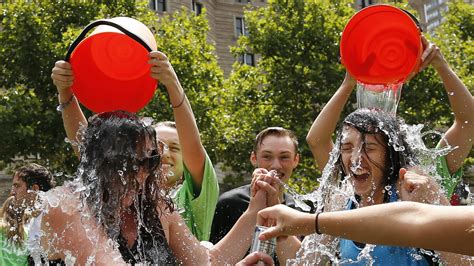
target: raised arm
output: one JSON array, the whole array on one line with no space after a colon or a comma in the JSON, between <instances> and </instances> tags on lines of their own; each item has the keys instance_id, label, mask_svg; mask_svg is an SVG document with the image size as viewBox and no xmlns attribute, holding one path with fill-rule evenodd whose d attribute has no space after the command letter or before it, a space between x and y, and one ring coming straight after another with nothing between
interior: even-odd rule
<instances>
[{"instance_id":1,"label":"raised arm","mask_svg":"<svg viewBox=\"0 0 474 266\"><path fill-rule=\"evenodd\" d=\"M423 44L426 48L423 54L423 62L421 66L422 69L430 65L435 69L442 81L447 94L452 111L454 115L454 122L445 134L445 138L440 141L440 147L446 146L446 142L453 147L458 147L446 156L447 165L451 174L457 171L462 165L464 160L468 155L474 142L474 100L472 95L464 84L450 67L437 46L427 41L426 38L422 37Z\"/></svg>"},{"instance_id":2,"label":"raised arm","mask_svg":"<svg viewBox=\"0 0 474 266\"><path fill-rule=\"evenodd\" d=\"M200 135L191 106L175 72L167 57L164 53L157 51L150 52L151 76L159 81L166 87L172 107L180 144L182 151L184 163L191 174L196 188L200 190L203 178L206 157L205 150L201 142Z\"/></svg>"},{"instance_id":3,"label":"raised arm","mask_svg":"<svg viewBox=\"0 0 474 266\"><path fill-rule=\"evenodd\" d=\"M317 227L320 233L341 237L364 243L422 248L450 252L473 256L474 253L474 208L470 206L441 206L424 204L412 202L394 202L396 203L381 204L345 211L320 213L316 219L316 214L301 213L281 205L271 207L258 212L259 219L272 219L276 220L276 226L266 230L261 236L261 240L281 235L310 234L316 232Z\"/></svg>"},{"instance_id":4,"label":"raised arm","mask_svg":"<svg viewBox=\"0 0 474 266\"><path fill-rule=\"evenodd\" d=\"M73 94L71 87L73 85L74 77L72 68L70 63L61 60L56 62L52 72L51 78L52 78L58 92L58 99L62 115L63 123L67 137L72 142L72 146L77 156L78 154L78 144L80 137L78 134L81 126L87 126L87 121L81 109L77 100Z\"/></svg>"},{"instance_id":5,"label":"raised arm","mask_svg":"<svg viewBox=\"0 0 474 266\"><path fill-rule=\"evenodd\" d=\"M332 135L335 130L342 111L345 105L348 100L353 89L356 84L355 80L347 73L346 74L345 79L339 88L320 113L313 123L307 135L306 139L317 165L321 171L325 166L329 159L329 154L333 148Z\"/></svg>"}]
</instances>

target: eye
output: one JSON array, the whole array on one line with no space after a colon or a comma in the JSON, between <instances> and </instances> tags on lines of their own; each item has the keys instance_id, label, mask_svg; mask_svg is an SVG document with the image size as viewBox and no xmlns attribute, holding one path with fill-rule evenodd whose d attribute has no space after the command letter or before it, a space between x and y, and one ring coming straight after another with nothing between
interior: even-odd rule
<instances>
[{"instance_id":1,"label":"eye","mask_svg":"<svg viewBox=\"0 0 474 266\"><path fill-rule=\"evenodd\" d=\"M180 148L175 146L171 147L170 146L170 150L174 152L179 152L180 150Z\"/></svg>"},{"instance_id":2,"label":"eye","mask_svg":"<svg viewBox=\"0 0 474 266\"><path fill-rule=\"evenodd\" d=\"M343 152L351 152L353 148L352 146L348 145L343 145L341 149Z\"/></svg>"}]
</instances>

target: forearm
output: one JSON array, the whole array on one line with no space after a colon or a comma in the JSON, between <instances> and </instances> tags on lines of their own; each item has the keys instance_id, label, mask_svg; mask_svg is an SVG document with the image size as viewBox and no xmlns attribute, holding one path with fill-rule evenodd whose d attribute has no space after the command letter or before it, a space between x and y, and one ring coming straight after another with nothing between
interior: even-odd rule
<instances>
[{"instance_id":1,"label":"forearm","mask_svg":"<svg viewBox=\"0 0 474 266\"><path fill-rule=\"evenodd\" d=\"M332 135L334 132L343 109L351 94L354 84L344 81L340 87L323 109L313 123L308 133L306 138L314 157L320 169L323 169L329 159L329 152L333 149Z\"/></svg>"},{"instance_id":2,"label":"forearm","mask_svg":"<svg viewBox=\"0 0 474 266\"><path fill-rule=\"evenodd\" d=\"M184 89L180 85L179 80L176 79L176 81L168 85L167 88L171 103L173 107L173 112L179 139L182 151L184 163L190 172L196 185L201 186L204 169L205 156L205 151L201 141L199 130L189 101L186 96Z\"/></svg>"},{"instance_id":3,"label":"forearm","mask_svg":"<svg viewBox=\"0 0 474 266\"><path fill-rule=\"evenodd\" d=\"M297 251L299 250L301 246L301 242L299 240L296 236L289 236L282 239L277 240L276 254L281 265L286 265L287 260L291 259L295 259Z\"/></svg>"},{"instance_id":4,"label":"forearm","mask_svg":"<svg viewBox=\"0 0 474 266\"><path fill-rule=\"evenodd\" d=\"M239 219L226 236L216 244L210 252L211 253L212 261L214 265L220 265L229 264L233 265L242 259L247 251L250 247L250 245L256 224L256 219L257 211L251 210L247 210Z\"/></svg>"},{"instance_id":5,"label":"forearm","mask_svg":"<svg viewBox=\"0 0 474 266\"><path fill-rule=\"evenodd\" d=\"M474 120L474 102L471 94L467 88L461 80L456 74L449 66L447 63L435 68L438 74L442 80L444 87L447 93L451 108L454 114L456 120L465 123L472 123Z\"/></svg>"},{"instance_id":6,"label":"forearm","mask_svg":"<svg viewBox=\"0 0 474 266\"><path fill-rule=\"evenodd\" d=\"M78 102L76 98L70 98L74 96L70 89L66 89L61 91L58 95L58 100L60 104L65 103L72 99L71 103L62 110L62 117L63 123L66 133L68 139L72 141L72 146L77 155L78 153L78 146L77 146L80 141L80 137L78 134L80 130L81 126L87 127L87 120L81 110Z\"/></svg>"},{"instance_id":7,"label":"forearm","mask_svg":"<svg viewBox=\"0 0 474 266\"><path fill-rule=\"evenodd\" d=\"M474 209L470 207L437 206L410 202L396 202L398 203L381 204L349 211L344 211L325 213L320 214L318 222L319 229L322 233L342 237L364 243L414 247L460 253L468 255L474 255L472 248L474 244ZM463 246L458 243L465 243Z\"/></svg>"},{"instance_id":8,"label":"forearm","mask_svg":"<svg viewBox=\"0 0 474 266\"><path fill-rule=\"evenodd\" d=\"M464 160L468 155L472 147L474 140L474 101L470 92L452 69L451 69L447 63L436 68L437 71L442 80L449 99L450 104L454 117L453 125L448 129L443 139L441 140L440 145L442 147L448 144L457 148L450 152L446 157L450 173L453 173L459 169L462 165Z\"/></svg>"}]
</instances>

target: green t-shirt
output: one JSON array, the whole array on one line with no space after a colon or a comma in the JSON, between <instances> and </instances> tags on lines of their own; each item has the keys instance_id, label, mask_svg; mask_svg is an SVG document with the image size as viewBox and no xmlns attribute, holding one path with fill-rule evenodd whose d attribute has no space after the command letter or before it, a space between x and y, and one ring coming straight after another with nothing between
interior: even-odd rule
<instances>
[{"instance_id":1,"label":"green t-shirt","mask_svg":"<svg viewBox=\"0 0 474 266\"><path fill-rule=\"evenodd\" d=\"M27 250L25 246L18 247L7 240L5 236L6 228L0 228L0 265L7 266L28 265L27 260L28 255Z\"/></svg>"},{"instance_id":2,"label":"green t-shirt","mask_svg":"<svg viewBox=\"0 0 474 266\"><path fill-rule=\"evenodd\" d=\"M176 195L173 200L174 200L180 212L188 227L196 238L201 241L208 241L210 236L211 226L219 194L219 188L216 174L211 161L207 154L206 155L205 165L201 190L197 196L194 191L194 187L192 177L188 169L184 165L184 173L183 171L184 180Z\"/></svg>"},{"instance_id":3,"label":"green t-shirt","mask_svg":"<svg viewBox=\"0 0 474 266\"><path fill-rule=\"evenodd\" d=\"M452 195L456 187L460 181L462 177L463 173L462 168L461 166L456 172L451 175L449 171L449 170L445 156L441 156L437 158L437 164L436 166L437 172L442 178L442 183L441 181L442 186L446 192L447 199L451 198Z\"/></svg>"}]
</instances>

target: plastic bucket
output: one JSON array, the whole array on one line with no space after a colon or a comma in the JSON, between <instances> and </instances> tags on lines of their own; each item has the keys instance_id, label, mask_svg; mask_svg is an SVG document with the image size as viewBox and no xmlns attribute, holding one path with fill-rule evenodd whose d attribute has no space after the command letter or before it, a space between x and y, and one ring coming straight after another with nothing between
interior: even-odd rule
<instances>
[{"instance_id":1,"label":"plastic bucket","mask_svg":"<svg viewBox=\"0 0 474 266\"><path fill-rule=\"evenodd\" d=\"M72 64L75 77L72 89L78 100L87 108L96 113L119 110L125 110L131 112L136 112L143 108L152 98L158 82L150 76L150 69L148 53L157 49L156 42L152 33L145 25L134 19L126 17L114 18L95 21L88 25L73 43L69 49L65 59ZM94 28L96 29L86 38L87 33Z\"/></svg>"},{"instance_id":2,"label":"plastic bucket","mask_svg":"<svg viewBox=\"0 0 474 266\"><path fill-rule=\"evenodd\" d=\"M340 50L341 60L349 73L360 82L367 84L394 84L404 82L411 73L418 70L423 49L421 41L421 33L419 28L411 16L406 12L398 8L387 5L374 5L361 10L352 17L346 26L342 34L340 46Z\"/></svg>"}]
</instances>

